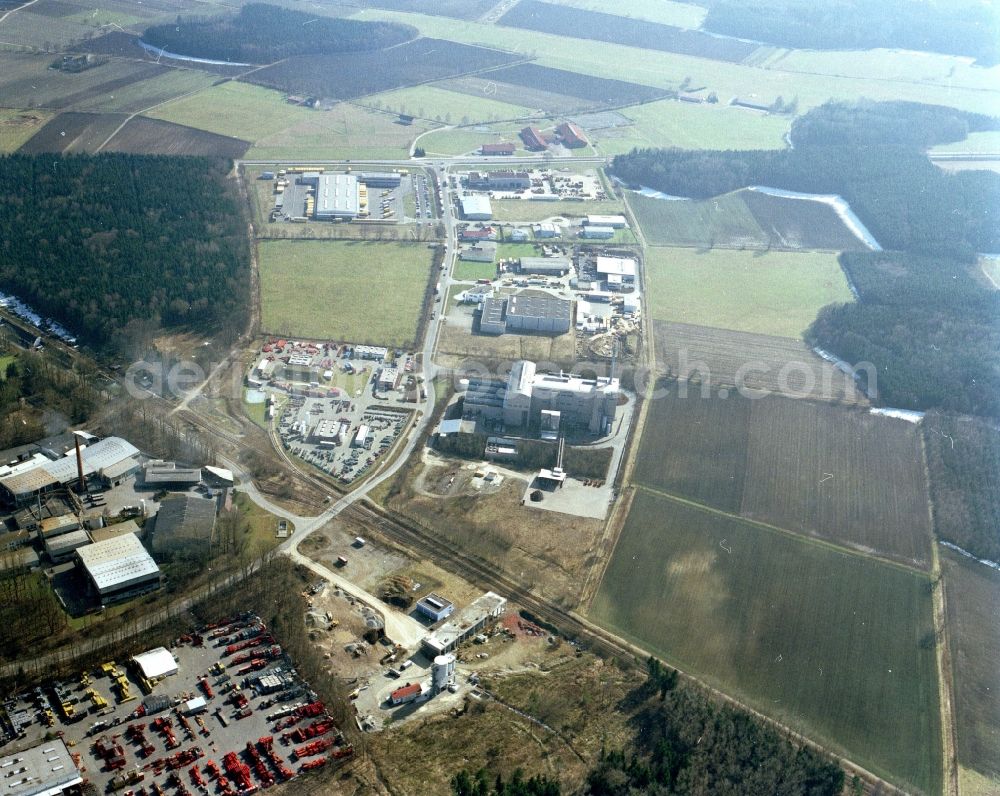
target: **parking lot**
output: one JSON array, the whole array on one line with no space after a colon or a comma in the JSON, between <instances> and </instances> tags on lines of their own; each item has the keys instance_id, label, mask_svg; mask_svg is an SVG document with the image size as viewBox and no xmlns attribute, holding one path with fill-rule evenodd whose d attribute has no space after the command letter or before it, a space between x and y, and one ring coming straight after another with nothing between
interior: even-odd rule
<instances>
[{"instance_id":1,"label":"parking lot","mask_svg":"<svg viewBox=\"0 0 1000 796\"><path fill-rule=\"evenodd\" d=\"M103 793L128 787L133 794L247 793L293 777L300 772L349 757L353 751L281 649L257 617L248 615L183 636L170 649L177 672L151 682L144 680L138 664L108 661L95 671L82 672L74 679L47 683L4 701L5 753L35 745L55 733L63 737L83 775Z\"/></svg>"},{"instance_id":2,"label":"parking lot","mask_svg":"<svg viewBox=\"0 0 1000 796\"><path fill-rule=\"evenodd\" d=\"M348 400L292 397L281 417L278 428L283 443L290 452L347 484L364 475L383 456L388 452L407 424L409 412L376 407L362 408Z\"/></svg>"},{"instance_id":3,"label":"parking lot","mask_svg":"<svg viewBox=\"0 0 1000 796\"><path fill-rule=\"evenodd\" d=\"M411 179L412 188L415 205L415 214L417 219L430 219L435 216L434 209L434 201L430 183L426 175L422 174L416 174Z\"/></svg>"}]
</instances>

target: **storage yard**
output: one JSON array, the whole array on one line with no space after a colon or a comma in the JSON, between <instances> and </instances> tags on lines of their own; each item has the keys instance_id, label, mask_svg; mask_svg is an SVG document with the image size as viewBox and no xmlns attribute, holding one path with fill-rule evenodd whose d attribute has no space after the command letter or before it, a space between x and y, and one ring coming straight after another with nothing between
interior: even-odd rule
<instances>
[{"instance_id":1,"label":"storage yard","mask_svg":"<svg viewBox=\"0 0 1000 796\"><path fill-rule=\"evenodd\" d=\"M159 647L123 662L109 661L72 679L43 684L4 701L5 731L17 738L17 747L27 749L47 741L56 750L64 743L81 777L105 793L130 788L135 794L247 793L295 778L300 773L351 758L354 752L317 697L295 672L294 665L258 617L247 614L183 634L169 649ZM62 740L50 741L53 731Z\"/></svg>"}]
</instances>

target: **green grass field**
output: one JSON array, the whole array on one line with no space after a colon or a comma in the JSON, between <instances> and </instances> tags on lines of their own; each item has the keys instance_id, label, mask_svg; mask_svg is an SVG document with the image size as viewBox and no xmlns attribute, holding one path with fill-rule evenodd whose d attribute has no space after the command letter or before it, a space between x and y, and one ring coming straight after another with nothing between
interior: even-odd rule
<instances>
[{"instance_id":1,"label":"green grass field","mask_svg":"<svg viewBox=\"0 0 1000 796\"><path fill-rule=\"evenodd\" d=\"M408 126L397 124L394 116L373 111L346 103L341 103L326 111L306 111L307 116L295 118L290 126L257 140L247 154L247 158L274 159L300 158L305 159L350 159L358 161L366 159L404 159L409 157L410 146L414 139L429 128L427 124L416 122Z\"/></svg>"},{"instance_id":2,"label":"green grass field","mask_svg":"<svg viewBox=\"0 0 1000 796\"><path fill-rule=\"evenodd\" d=\"M663 100L623 109L621 113L634 121L632 126L591 131L591 140L598 152L606 156L625 153L636 147L674 147L688 149L777 149L785 147L784 135L789 131L791 117L747 113L737 108L720 104L694 104L671 100Z\"/></svg>"},{"instance_id":3,"label":"green grass field","mask_svg":"<svg viewBox=\"0 0 1000 796\"><path fill-rule=\"evenodd\" d=\"M275 334L314 339L326 339L400 347L414 342L431 268L431 254L424 244L415 244L329 241L262 241L258 245L261 279L262 329Z\"/></svg>"},{"instance_id":4,"label":"green grass field","mask_svg":"<svg viewBox=\"0 0 1000 796\"><path fill-rule=\"evenodd\" d=\"M466 129L451 129L433 130L422 136L417 143L430 155L439 155L454 156L476 152L483 143L496 143L509 142L521 147L521 142L517 135L518 130L524 125L508 124L491 124L482 131ZM514 155L527 155L525 150L519 148Z\"/></svg>"},{"instance_id":5,"label":"green grass field","mask_svg":"<svg viewBox=\"0 0 1000 796\"><path fill-rule=\"evenodd\" d=\"M973 67L961 58L929 59L936 65L922 70L926 79L920 82L905 76L915 61L911 54L877 51L879 69L862 77L852 76L870 65L869 57L857 60L865 66L853 67L853 52L829 53L827 72L842 72L848 76L782 70L778 64L768 69L676 54L651 51L512 28L400 12L366 9L353 18L394 20L417 27L423 35L471 44L479 44L536 55L540 65L677 90L686 77L695 85L717 92L721 103L726 104L733 96L752 97L756 102L770 103L777 97L797 97L800 113L831 99L854 100L865 97L875 100L899 100L946 105L989 115L1000 115L1000 95L990 87L995 85L997 68L987 69ZM897 80L881 80L882 73L903 75Z\"/></svg>"},{"instance_id":6,"label":"green grass field","mask_svg":"<svg viewBox=\"0 0 1000 796\"><path fill-rule=\"evenodd\" d=\"M493 220L500 221L538 222L553 217L573 218L578 219L589 214L619 214L624 212L624 203L616 201L537 201L509 199L507 200L492 200Z\"/></svg>"},{"instance_id":7,"label":"green grass field","mask_svg":"<svg viewBox=\"0 0 1000 796\"><path fill-rule=\"evenodd\" d=\"M815 318L819 309L827 304L853 300L835 254L804 252L750 252L735 250L704 250L658 247L650 247L646 253L648 313L653 319L689 323L719 328L798 338Z\"/></svg>"},{"instance_id":8,"label":"green grass field","mask_svg":"<svg viewBox=\"0 0 1000 796\"><path fill-rule=\"evenodd\" d=\"M456 261L453 271L453 278L457 280L462 280L471 281L481 279L493 279L496 274L496 266L492 264L466 261Z\"/></svg>"},{"instance_id":9,"label":"green grass field","mask_svg":"<svg viewBox=\"0 0 1000 796\"><path fill-rule=\"evenodd\" d=\"M955 710L958 738L958 759L963 779L969 783L961 792L983 796L1000 792L1000 669L996 666L1000 656L1000 625L996 622L1000 611L1000 573L950 551L942 549L942 561L954 679Z\"/></svg>"},{"instance_id":10,"label":"green grass field","mask_svg":"<svg viewBox=\"0 0 1000 796\"><path fill-rule=\"evenodd\" d=\"M280 131L317 113L312 110L288 104L279 92L238 82L230 81L165 104L146 114L151 117L252 141Z\"/></svg>"},{"instance_id":11,"label":"green grass field","mask_svg":"<svg viewBox=\"0 0 1000 796\"><path fill-rule=\"evenodd\" d=\"M30 138L46 123L54 116L53 112L37 110L26 111L7 109L0 109L0 153L11 153L15 151Z\"/></svg>"},{"instance_id":12,"label":"green grass field","mask_svg":"<svg viewBox=\"0 0 1000 796\"><path fill-rule=\"evenodd\" d=\"M759 528L639 490L589 616L670 662L849 757L872 771L920 792L937 793L941 777L939 714L929 579L918 574Z\"/></svg>"},{"instance_id":13,"label":"green grass field","mask_svg":"<svg viewBox=\"0 0 1000 796\"><path fill-rule=\"evenodd\" d=\"M514 119L533 115L537 112L530 108L494 100L485 96L479 97L447 90L430 85L421 85L409 88L373 95L358 101L363 106L400 113L409 113L421 118L449 124L468 124L473 122Z\"/></svg>"}]
</instances>

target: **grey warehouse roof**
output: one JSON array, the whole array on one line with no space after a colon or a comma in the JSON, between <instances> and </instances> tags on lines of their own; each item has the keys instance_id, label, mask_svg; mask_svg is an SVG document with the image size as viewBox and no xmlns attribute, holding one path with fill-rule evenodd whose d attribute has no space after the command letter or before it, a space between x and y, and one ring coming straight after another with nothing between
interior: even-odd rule
<instances>
[{"instance_id":1,"label":"grey warehouse roof","mask_svg":"<svg viewBox=\"0 0 1000 796\"><path fill-rule=\"evenodd\" d=\"M570 301L553 297L516 295L509 298L507 302L507 317L516 316L546 318L560 318L569 320L571 316L572 305Z\"/></svg>"},{"instance_id":2,"label":"grey warehouse roof","mask_svg":"<svg viewBox=\"0 0 1000 796\"><path fill-rule=\"evenodd\" d=\"M0 771L4 772L4 796L55 796L71 786L82 783L83 779L72 759L67 748L61 738L43 743L24 751L0 757Z\"/></svg>"},{"instance_id":3,"label":"grey warehouse roof","mask_svg":"<svg viewBox=\"0 0 1000 796\"><path fill-rule=\"evenodd\" d=\"M85 546L77 549L77 555L99 591L103 593L148 580L160 573L158 566L134 534L127 534Z\"/></svg>"}]
</instances>

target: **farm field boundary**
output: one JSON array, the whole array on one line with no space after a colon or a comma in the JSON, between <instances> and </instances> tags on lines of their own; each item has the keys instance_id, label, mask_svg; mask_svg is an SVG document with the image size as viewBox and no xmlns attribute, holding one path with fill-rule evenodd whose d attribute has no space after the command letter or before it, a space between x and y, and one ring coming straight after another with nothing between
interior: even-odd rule
<instances>
[{"instance_id":1,"label":"farm field boundary","mask_svg":"<svg viewBox=\"0 0 1000 796\"><path fill-rule=\"evenodd\" d=\"M639 489L589 615L594 620L685 670L885 777L918 792L936 792L941 772L937 677L929 577L909 569L801 539Z\"/></svg>"}]
</instances>

